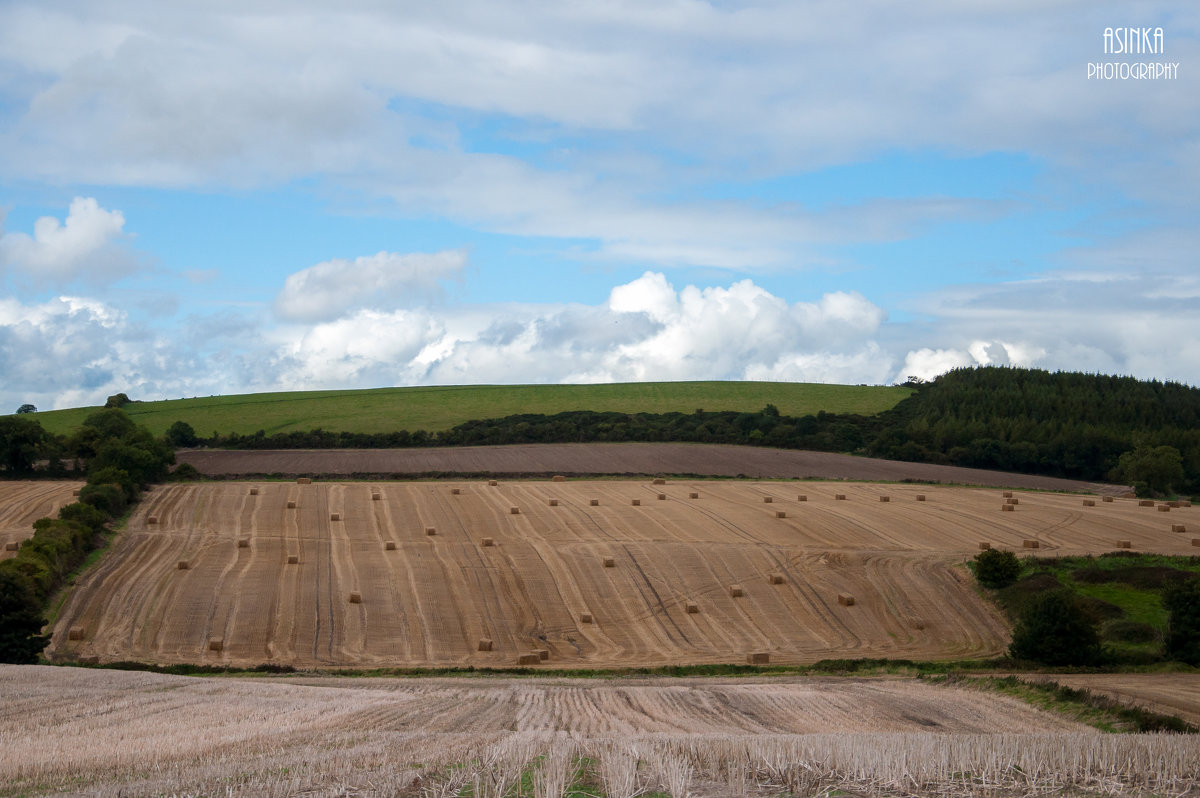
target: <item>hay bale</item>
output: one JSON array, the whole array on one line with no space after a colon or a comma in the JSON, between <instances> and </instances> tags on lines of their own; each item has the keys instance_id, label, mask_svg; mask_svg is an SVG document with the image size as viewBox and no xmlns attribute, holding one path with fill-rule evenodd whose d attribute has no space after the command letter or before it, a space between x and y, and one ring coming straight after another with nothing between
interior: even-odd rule
<instances>
[{"instance_id":1,"label":"hay bale","mask_svg":"<svg viewBox=\"0 0 1200 798\"><path fill-rule=\"evenodd\" d=\"M349 603L360 604L362 603L362 597L360 592L356 591L351 591L349 594Z\"/></svg>"},{"instance_id":2,"label":"hay bale","mask_svg":"<svg viewBox=\"0 0 1200 798\"><path fill-rule=\"evenodd\" d=\"M662 478L655 478L652 483L654 485L666 485L666 480Z\"/></svg>"},{"instance_id":3,"label":"hay bale","mask_svg":"<svg viewBox=\"0 0 1200 798\"><path fill-rule=\"evenodd\" d=\"M81 626L72 626L68 632L68 640L76 641L84 639L84 628Z\"/></svg>"},{"instance_id":4,"label":"hay bale","mask_svg":"<svg viewBox=\"0 0 1200 798\"><path fill-rule=\"evenodd\" d=\"M552 477L552 482L565 482L565 476L561 475L556 475Z\"/></svg>"},{"instance_id":5,"label":"hay bale","mask_svg":"<svg viewBox=\"0 0 1200 798\"><path fill-rule=\"evenodd\" d=\"M1172 508L1178 508L1182 505L1181 501L1173 500L1166 503Z\"/></svg>"},{"instance_id":6,"label":"hay bale","mask_svg":"<svg viewBox=\"0 0 1200 798\"><path fill-rule=\"evenodd\" d=\"M537 654L541 661L545 661L549 659L550 653L548 649L534 649L533 653Z\"/></svg>"},{"instance_id":7,"label":"hay bale","mask_svg":"<svg viewBox=\"0 0 1200 798\"><path fill-rule=\"evenodd\" d=\"M1176 533L1182 533L1186 532L1186 526L1182 524L1173 524L1171 532Z\"/></svg>"},{"instance_id":8,"label":"hay bale","mask_svg":"<svg viewBox=\"0 0 1200 798\"><path fill-rule=\"evenodd\" d=\"M925 502L926 500L926 495L924 494L917 494L915 498L917 502Z\"/></svg>"},{"instance_id":9,"label":"hay bale","mask_svg":"<svg viewBox=\"0 0 1200 798\"><path fill-rule=\"evenodd\" d=\"M515 515L520 514L520 508L515 506L511 507L510 508L510 514Z\"/></svg>"},{"instance_id":10,"label":"hay bale","mask_svg":"<svg viewBox=\"0 0 1200 798\"><path fill-rule=\"evenodd\" d=\"M240 538L237 543L237 548L250 548L250 538Z\"/></svg>"},{"instance_id":11,"label":"hay bale","mask_svg":"<svg viewBox=\"0 0 1200 798\"><path fill-rule=\"evenodd\" d=\"M481 539L481 547L494 547L494 539L490 537L485 537Z\"/></svg>"},{"instance_id":12,"label":"hay bale","mask_svg":"<svg viewBox=\"0 0 1200 798\"><path fill-rule=\"evenodd\" d=\"M559 502L558 499L549 499L548 501L548 505L552 507L558 506Z\"/></svg>"},{"instance_id":13,"label":"hay bale","mask_svg":"<svg viewBox=\"0 0 1200 798\"><path fill-rule=\"evenodd\" d=\"M1138 505L1140 507L1151 507L1155 504L1153 500L1139 500Z\"/></svg>"},{"instance_id":14,"label":"hay bale","mask_svg":"<svg viewBox=\"0 0 1200 798\"><path fill-rule=\"evenodd\" d=\"M640 499L631 499L631 502L632 506L640 506Z\"/></svg>"},{"instance_id":15,"label":"hay bale","mask_svg":"<svg viewBox=\"0 0 1200 798\"><path fill-rule=\"evenodd\" d=\"M18 551L21 543L14 541L5 543L5 551Z\"/></svg>"},{"instance_id":16,"label":"hay bale","mask_svg":"<svg viewBox=\"0 0 1200 798\"><path fill-rule=\"evenodd\" d=\"M883 503L886 502L890 502L890 496L885 495L881 495L880 497L879 495L879 502Z\"/></svg>"},{"instance_id":17,"label":"hay bale","mask_svg":"<svg viewBox=\"0 0 1200 798\"><path fill-rule=\"evenodd\" d=\"M590 506L599 506L600 502L598 499L592 499L588 502Z\"/></svg>"},{"instance_id":18,"label":"hay bale","mask_svg":"<svg viewBox=\"0 0 1200 798\"><path fill-rule=\"evenodd\" d=\"M520 666L527 666L538 665L541 661L540 657L536 652L534 652L519 655L518 664Z\"/></svg>"},{"instance_id":19,"label":"hay bale","mask_svg":"<svg viewBox=\"0 0 1200 798\"><path fill-rule=\"evenodd\" d=\"M690 492L689 495L689 499L698 499L699 497L699 493L697 492Z\"/></svg>"},{"instance_id":20,"label":"hay bale","mask_svg":"<svg viewBox=\"0 0 1200 798\"><path fill-rule=\"evenodd\" d=\"M585 612L580 614L580 623L585 624L593 624L593 617L591 613Z\"/></svg>"},{"instance_id":21,"label":"hay bale","mask_svg":"<svg viewBox=\"0 0 1200 798\"><path fill-rule=\"evenodd\" d=\"M991 546L990 542L984 541L979 541L979 548L982 552L982 550L990 550Z\"/></svg>"},{"instance_id":22,"label":"hay bale","mask_svg":"<svg viewBox=\"0 0 1200 798\"><path fill-rule=\"evenodd\" d=\"M287 509L295 509L297 505L295 501L287 501L286 505Z\"/></svg>"},{"instance_id":23,"label":"hay bale","mask_svg":"<svg viewBox=\"0 0 1200 798\"><path fill-rule=\"evenodd\" d=\"M76 497L80 496L80 489L74 489L72 492L72 497Z\"/></svg>"},{"instance_id":24,"label":"hay bale","mask_svg":"<svg viewBox=\"0 0 1200 798\"><path fill-rule=\"evenodd\" d=\"M1095 501L1091 499L1082 499L1082 506L1095 506Z\"/></svg>"},{"instance_id":25,"label":"hay bale","mask_svg":"<svg viewBox=\"0 0 1200 798\"><path fill-rule=\"evenodd\" d=\"M1181 500L1181 506L1185 508L1190 508L1192 505L1190 500Z\"/></svg>"},{"instance_id":26,"label":"hay bale","mask_svg":"<svg viewBox=\"0 0 1200 798\"><path fill-rule=\"evenodd\" d=\"M396 542L391 540L385 542L385 550L392 551L396 550Z\"/></svg>"},{"instance_id":27,"label":"hay bale","mask_svg":"<svg viewBox=\"0 0 1200 798\"><path fill-rule=\"evenodd\" d=\"M431 537L436 536L437 532L435 527L425 527L425 535Z\"/></svg>"},{"instance_id":28,"label":"hay bale","mask_svg":"<svg viewBox=\"0 0 1200 798\"><path fill-rule=\"evenodd\" d=\"M78 657L77 662L81 665L99 665L99 656L95 655L86 655Z\"/></svg>"},{"instance_id":29,"label":"hay bale","mask_svg":"<svg viewBox=\"0 0 1200 798\"><path fill-rule=\"evenodd\" d=\"M374 501L380 501L381 499L381 494L377 492L375 492L371 494L371 500Z\"/></svg>"},{"instance_id":30,"label":"hay bale","mask_svg":"<svg viewBox=\"0 0 1200 798\"><path fill-rule=\"evenodd\" d=\"M1193 538L1190 544L1194 547L1200 547L1200 538Z\"/></svg>"},{"instance_id":31,"label":"hay bale","mask_svg":"<svg viewBox=\"0 0 1200 798\"><path fill-rule=\"evenodd\" d=\"M665 493L658 493L656 498L661 501L666 500L667 497Z\"/></svg>"},{"instance_id":32,"label":"hay bale","mask_svg":"<svg viewBox=\"0 0 1200 798\"><path fill-rule=\"evenodd\" d=\"M769 575L769 583L773 585L779 585L785 583L785 576L781 573L773 573Z\"/></svg>"},{"instance_id":33,"label":"hay bale","mask_svg":"<svg viewBox=\"0 0 1200 798\"><path fill-rule=\"evenodd\" d=\"M686 602L685 607L685 612L688 614L699 614L699 608L698 603L694 602Z\"/></svg>"},{"instance_id":34,"label":"hay bale","mask_svg":"<svg viewBox=\"0 0 1200 798\"><path fill-rule=\"evenodd\" d=\"M497 486L498 484L497 480L489 480L488 483L489 486Z\"/></svg>"},{"instance_id":35,"label":"hay bale","mask_svg":"<svg viewBox=\"0 0 1200 798\"><path fill-rule=\"evenodd\" d=\"M223 651L223 638L217 637L209 638L208 647L209 651L219 652Z\"/></svg>"},{"instance_id":36,"label":"hay bale","mask_svg":"<svg viewBox=\"0 0 1200 798\"><path fill-rule=\"evenodd\" d=\"M290 554L287 558L287 564L299 564L299 559L298 555Z\"/></svg>"},{"instance_id":37,"label":"hay bale","mask_svg":"<svg viewBox=\"0 0 1200 798\"><path fill-rule=\"evenodd\" d=\"M856 603L853 595L845 593L838 593L838 603L842 606L852 606Z\"/></svg>"},{"instance_id":38,"label":"hay bale","mask_svg":"<svg viewBox=\"0 0 1200 798\"><path fill-rule=\"evenodd\" d=\"M481 652L489 652L493 650L493 641L487 638L478 640L477 650Z\"/></svg>"},{"instance_id":39,"label":"hay bale","mask_svg":"<svg viewBox=\"0 0 1200 798\"><path fill-rule=\"evenodd\" d=\"M801 494L797 496L797 501L800 502L806 502L807 500L807 495L803 494Z\"/></svg>"},{"instance_id":40,"label":"hay bale","mask_svg":"<svg viewBox=\"0 0 1200 798\"><path fill-rule=\"evenodd\" d=\"M729 593L730 597L735 598L744 597L744 591L742 587L738 585L731 585L729 588Z\"/></svg>"},{"instance_id":41,"label":"hay bale","mask_svg":"<svg viewBox=\"0 0 1200 798\"><path fill-rule=\"evenodd\" d=\"M255 496L259 495L259 489L256 487L251 487L249 490L249 495Z\"/></svg>"},{"instance_id":42,"label":"hay bale","mask_svg":"<svg viewBox=\"0 0 1200 798\"><path fill-rule=\"evenodd\" d=\"M763 498L763 502L766 503L772 503L773 501L773 497L769 496L764 496Z\"/></svg>"},{"instance_id":43,"label":"hay bale","mask_svg":"<svg viewBox=\"0 0 1200 798\"><path fill-rule=\"evenodd\" d=\"M461 493L461 489L459 488L452 488L451 491L451 495L460 495Z\"/></svg>"},{"instance_id":44,"label":"hay bale","mask_svg":"<svg viewBox=\"0 0 1200 798\"><path fill-rule=\"evenodd\" d=\"M1019 505L1019 498L1006 498L1006 504L1014 506Z\"/></svg>"},{"instance_id":45,"label":"hay bale","mask_svg":"<svg viewBox=\"0 0 1200 798\"><path fill-rule=\"evenodd\" d=\"M765 665L770 663L770 656L768 652L754 652L747 655L747 663L753 665Z\"/></svg>"},{"instance_id":46,"label":"hay bale","mask_svg":"<svg viewBox=\"0 0 1200 798\"><path fill-rule=\"evenodd\" d=\"M1012 498L1013 496L1013 492L1011 491L1005 491L1001 494L1003 498Z\"/></svg>"},{"instance_id":47,"label":"hay bale","mask_svg":"<svg viewBox=\"0 0 1200 798\"><path fill-rule=\"evenodd\" d=\"M1127 549L1131 548L1131 540L1117 540L1116 543L1117 548Z\"/></svg>"},{"instance_id":48,"label":"hay bale","mask_svg":"<svg viewBox=\"0 0 1200 798\"><path fill-rule=\"evenodd\" d=\"M615 568L615 559L611 557L604 557L603 560L603 568Z\"/></svg>"},{"instance_id":49,"label":"hay bale","mask_svg":"<svg viewBox=\"0 0 1200 798\"><path fill-rule=\"evenodd\" d=\"M834 500L846 500L846 495L844 494L835 494L834 498L836 499Z\"/></svg>"},{"instance_id":50,"label":"hay bale","mask_svg":"<svg viewBox=\"0 0 1200 798\"><path fill-rule=\"evenodd\" d=\"M157 516L150 515L147 519L147 523L152 525L154 524L158 524L159 520Z\"/></svg>"},{"instance_id":51,"label":"hay bale","mask_svg":"<svg viewBox=\"0 0 1200 798\"><path fill-rule=\"evenodd\" d=\"M1103 496L1102 498L1102 502L1107 503L1113 503L1115 499L1111 496Z\"/></svg>"},{"instance_id":52,"label":"hay bale","mask_svg":"<svg viewBox=\"0 0 1200 798\"><path fill-rule=\"evenodd\" d=\"M303 485L311 484L312 481L311 478L307 478L301 477L296 480L296 483Z\"/></svg>"},{"instance_id":53,"label":"hay bale","mask_svg":"<svg viewBox=\"0 0 1200 798\"><path fill-rule=\"evenodd\" d=\"M1004 511L1014 511L1015 509L1014 505L1008 504L1004 504L1006 505L1002 505L1001 509Z\"/></svg>"},{"instance_id":54,"label":"hay bale","mask_svg":"<svg viewBox=\"0 0 1200 798\"><path fill-rule=\"evenodd\" d=\"M1162 512L1169 512L1172 508L1166 504L1161 504L1157 506L1157 511Z\"/></svg>"},{"instance_id":55,"label":"hay bale","mask_svg":"<svg viewBox=\"0 0 1200 798\"><path fill-rule=\"evenodd\" d=\"M331 521L336 522L341 520L341 513L331 513L330 518Z\"/></svg>"},{"instance_id":56,"label":"hay bale","mask_svg":"<svg viewBox=\"0 0 1200 798\"><path fill-rule=\"evenodd\" d=\"M187 560L181 560L177 562L177 570L188 570L190 567L190 562Z\"/></svg>"},{"instance_id":57,"label":"hay bale","mask_svg":"<svg viewBox=\"0 0 1200 798\"><path fill-rule=\"evenodd\" d=\"M785 519L787 516L786 511L776 511L775 517L778 519Z\"/></svg>"},{"instance_id":58,"label":"hay bale","mask_svg":"<svg viewBox=\"0 0 1200 798\"><path fill-rule=\"evenodd\" d=\"M1035 539L1024 539L1022 544L1024 548L1036 549L1040 548L1040 542Z\"/></svg>"}]
</instances>

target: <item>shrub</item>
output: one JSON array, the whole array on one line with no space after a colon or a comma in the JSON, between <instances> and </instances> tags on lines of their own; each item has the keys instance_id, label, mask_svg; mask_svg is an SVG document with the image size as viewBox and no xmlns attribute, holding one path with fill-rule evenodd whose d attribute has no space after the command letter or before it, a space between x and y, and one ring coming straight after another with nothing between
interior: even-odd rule
<instances>
[{"instance_id":1,"label":"shrub","mask_svg":"<svg viewBox=\"0 0 1200 798\"><path fill-rule=\"evenodd\" d=\"M988 549L980 552L974 559L974 571L977 579L983 586L994 589L1006 587L1015 581L1021 570L1021 566L1015 554L1011 552Z\"/></svg>"},{"instance_id":2,"label":"shrub","mask_svg":"<svg viewBox=\"0 0 1200 798\"><path fill-rule=\"evenodd\" d=\"M1156 641L1159 637L1158 632L1151 625L1130 620L1122 619L1107 624L1103 630L1104 639L1128 643L1142 644Z\"/></svg>"},{"instance_id":3,"label":"shrub","mask_svg":"<svg viewBox=\"0 0 1200 798\"><path fill-rule=\"evenodd\" d=\"M203 476L191 463L184 463L177 466L169 475L169 479L173 481L189 481L201 479Z\"/></svg>"},{"instance_id":4,"label":"shrub","mask_svg":"<svg viewBox=\"0 0 1200 798\"><path fill-rule=\"evenodd\" d=\"M1166 643L1166 652L1171 658L1193 665L1200 665L1200 579L1193 579L1186 582L1172 584L1163 591L1163 604L1169 613Z\"/></svg>"},{"instance_id":5,"label":"shrub","mask_svg":"<svg viewBox=\"0 0 1200 798\"><path fill-rule=\"evenodd\" d=\"M0 566L0 662L11 664L32 664L37 662L38 655L47 642L40 633L42 622L39 611L40 603L29 580L7 561Z\"/></svg>"},{"instance_id":6,"label":"shrub","mask_svg":"<svg viewBox=\"0 0 1200 798\"><path fill-rule=\"evenodd\" d=\"M1033 661L1049 665L1092 665L1100 660L1102 652L1095 624L1067 591L1053 591L1034 598L1022 611L1017 622L1009 652L1013 658Z\"/></svg>"}]
</instances>

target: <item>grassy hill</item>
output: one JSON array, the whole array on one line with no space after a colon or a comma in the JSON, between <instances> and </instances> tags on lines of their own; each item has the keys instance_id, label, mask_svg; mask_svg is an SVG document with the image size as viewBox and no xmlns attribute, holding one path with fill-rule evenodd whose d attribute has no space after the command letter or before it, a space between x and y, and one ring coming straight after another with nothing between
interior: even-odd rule
<instances>
[{"instance_id":1,"label":"grassy hill","mask_svg":"<svg viewBox=\"0 0 1200 798\"><path fill-rule=\"evenodd\" d=\"M376 433L403 429L440 431L471 420L525 413L551 414L574 410L657 413L730 410L755 412L772 403L786 416L804 416L822 411L871 415L890 409L913 392L910 388L897 386L852 386L828 384L712 381L704 382L633 383L582 385L453 386L268 393L129 403L124 409L138 423L161 435L175 421L186 421L203 437L216 432L248 435L263 429L267 434L320 429L337 432ZM48 432L62 434L71 432L97 407L39 412L34 416Z\"/></svg>"}]
</instances>

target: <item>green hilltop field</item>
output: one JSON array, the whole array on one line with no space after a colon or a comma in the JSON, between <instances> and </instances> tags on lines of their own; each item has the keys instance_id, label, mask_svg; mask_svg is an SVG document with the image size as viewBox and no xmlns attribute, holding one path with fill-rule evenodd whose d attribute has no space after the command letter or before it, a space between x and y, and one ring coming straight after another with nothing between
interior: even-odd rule
<instances>
[{"instance_id":1,"label":"green hilltop field","mask_svg":"<svg viewBox=\"0 0 1200 798\"><path fill-rule=\"evenodd\" d=\"M708 381L579 385L452 386L268 393L140 402L136 400L123 408L136 422L161 436L174 421L186 421L201 435L236 433L250 435L261 429L268 434L318 429L336 432L375 433L408 430L441 431L467 421L525 413L551 414L575 410L657 413L730 410L755 412L772 403L785 415L804 416L822 411L871 415L890 409L913 392L911 388L898 386L856 386L802 383ZM39 412L34 416L48 432L62 434L72 432L96 407Z\"/></svg>"}]
</instances>

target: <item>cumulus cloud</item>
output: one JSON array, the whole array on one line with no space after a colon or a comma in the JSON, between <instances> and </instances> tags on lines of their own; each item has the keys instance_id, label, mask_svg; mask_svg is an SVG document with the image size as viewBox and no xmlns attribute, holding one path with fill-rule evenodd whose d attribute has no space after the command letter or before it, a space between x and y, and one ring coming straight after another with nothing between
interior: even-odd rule
<instances>
[{"instance_id":1,"label":"cumulus cloud","mask_svg":"<svg viewBox=\"0 0 1200 798\"><path fill-rule=\"evenodd\" d=\"M285 320L312 322L339 318L354 309L368 307L379 309L400 306L409 306L428 301L439 296L445 281L459 278L468 260L464 251L444 251L436 253L401 254L384 252L351 260L335 259L323 262L289 275L275 302L275 311Z\"/></svg>"},{"instance_id":2,"label":"cumulus cloud","mask_svg":"<svg viewBox=\"0 0 1200 798\"><path fill-rule=\"evenodd\" d=\"M65 222L48 215L35 221L33 236L18 232L4 233L0 238L0 268L7 267L26 277L36 285L62 286L78 280L94 284L106 284L127 275L138 269L138 261L127 245L130 236L124 232L125 219L120 211L103 209L94 198L77 197L71 202Z\"/></svg>"}]
</instances>

